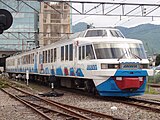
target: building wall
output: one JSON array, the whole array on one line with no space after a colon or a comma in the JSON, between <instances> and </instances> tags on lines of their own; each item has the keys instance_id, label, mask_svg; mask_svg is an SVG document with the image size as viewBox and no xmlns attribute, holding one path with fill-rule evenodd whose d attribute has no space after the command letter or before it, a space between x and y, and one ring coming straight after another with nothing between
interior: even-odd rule
<instances>
[{"instance_id":1,"label":"building wall","mask_svg":"<svg viewBox=\"0 0 160 120\"><path fill-rule=\"evenodd\" d=\"M15 0L1 0L6 4L4 4L0 2L0 7L1 9L5 9L11 12L13 17L13 23L11 27L2 34L4 35L0 35L1 42L0 45L0 51L7 50L20 50L25 51L26 49L30 49L35 48L35 44L34 44L38 39L36 35L33 33L38 31L38 13L40 9L40 3L35 1L24 1L25 3ZM31 46L28 45L30 44L26 41L33 41ZM9 33L4 33L6 32L11 32ZM31 33L26 33L29 32ZM29 5L26 5L27 4ZM29 7L30 6L32 7Z\"/></svg>"},{"instance_id":2,"label":"building wall","mask_svg":"<svg viewBox=\"0 0 160 120\"><path fill-rule=\"evenodd\" d=\"M55 3L51 2L46 4L42 2L41 3L41 12L39 16L39 29L40 33L45 33L39 35L39 42L40 46L44 46L50 44L59 40L65 35L67 35L63 33L70 33L70 10L69 6L68 6L63 3ZM58 13L60 12L63 13L63 14ZM58 10L59 12L57 12ZM48 4L50 5L47 5ZM57 10L54 10L55 9Z\"/></svg>"}]
</instances>

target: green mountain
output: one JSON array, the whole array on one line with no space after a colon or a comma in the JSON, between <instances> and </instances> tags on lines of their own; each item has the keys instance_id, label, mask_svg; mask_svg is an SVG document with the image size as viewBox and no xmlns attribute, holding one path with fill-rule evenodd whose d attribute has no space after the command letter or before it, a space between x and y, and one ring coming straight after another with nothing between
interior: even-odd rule
<instances>
[{"instance_id":1,"label":"green mountain","mask_svg":"<svg viewBox=\"0 0 160 120\"><path fill-rule=\"evenodd\" d=\"M123 27L118 26L117 28L127 37L125 38L129 38L138 39L142 41L144 45L145 49L149 55L156 53L160 53L160 48L159 50L160 46L160 25L148 24L144 24L140 25L137 25L139 26L129 28Z\"/></svg>"},{"instance_id":2,"label":"green mountain","mask_svg":"<svg viewBox=\"0 0 160 120\"><path fill-rule=\"evenodd\" d=\"M87 26L88 24L84 22L80 22L78 23L73 26L72 27L72 31L73 33L83 31L87 29Z\"/></svg>"},{"instance_id":3,"label":"green mountain","mask_svg":"<svg viewBox=\"0 0 160 120\"><path fill-rule=\"evenodd\" d=\"M124 34L126 38L138 39L142 41L144 44L145 50L147 51L148 55L150 55L156 53L160 53L160 25L148 24L144 24L140 25L133 27L130 28L118 26L115 28L117 28ZM84 22L81 22L77 24L72 27L73 32L77 32L82 31L86 29L88 24Z\"/></svg>"}]
</instances>

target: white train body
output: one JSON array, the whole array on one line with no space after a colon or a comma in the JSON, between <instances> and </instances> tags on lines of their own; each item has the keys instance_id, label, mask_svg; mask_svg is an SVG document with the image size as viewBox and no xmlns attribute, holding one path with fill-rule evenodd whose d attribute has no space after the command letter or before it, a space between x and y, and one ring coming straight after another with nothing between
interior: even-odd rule
<instances>
[{"instance_id":1,"label":"white train body","mask_svg":"<svg viewBox=\"0 0 160 120\"><path fill-rule=\"evenodd\" d=\"M49 45L13 56L6 58L6 71L11 75L16 74L20 74L24 75L28 69L32 79L41 79L41 81L49 81L52 79L57 79L53 81L58 81L59 85L72 88L83 88L89 91L96 91L102 96L130 96L141 95L144 93L147 80L146 76L151 75L152 71L148 67L149 62L144 51L143 45L141 41L132 39L127 39L121 34L119 30L112 28L96 28L92 29L89 29L83 32L72 35L69 39L65 39Z\"/></svg>"}]
</instances>

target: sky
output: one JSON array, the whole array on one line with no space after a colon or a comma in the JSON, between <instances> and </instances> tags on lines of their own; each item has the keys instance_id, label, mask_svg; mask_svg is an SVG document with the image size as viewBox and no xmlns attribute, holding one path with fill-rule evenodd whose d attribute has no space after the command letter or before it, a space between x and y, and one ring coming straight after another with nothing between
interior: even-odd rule
<instances>
[{"instance_id":1,"label":"sky","mask_svg":"<svg viewBox=\"0 0 160 120\"><path fill-rule=\"evenodd\" d=\"M118 16L102 16L82 15L72 15L72 25L77 24L79 22L85 22L89 24L93 24L93 26L100 27L111 27L118 26L129 27L127 28L136 26L140 24L144 24L148 23L155 24L160 24L160 17L153 17L154 18L148 17L138 17L122 16L121 18ZM142 0L144 1L136 0L100 0L98 1L105 2L118 2L123 3L121 2L130 3L136 3L153 4L160 4L160 0ZM160 8L157 9L149 15L158 15L160 16ZM109 6L105 6L105 9L109 11L110 10L115 7L116 7L115 5L111 5ZM133 12L133 14L141 15L141 8L140 8ZM95 6L97 5L86 5L85 8L86 11ZM134 6L130 7L126 7L125 10L126 13L132 9L136 7ZM99 8L97 8L93 10L92 13L96 13L101 12L101 9ZM149 11L155 8L156 7L145 7L146 11ZM78 5L73 4L74 7L79 10L81 9L80 4ZM97 2L97 0L74 0L77 1L90 1ZM116 10L112 12L114 13L119 12L120 8ZM74 10L73 11L74 13Z\"/></svg>"}]
</instances>

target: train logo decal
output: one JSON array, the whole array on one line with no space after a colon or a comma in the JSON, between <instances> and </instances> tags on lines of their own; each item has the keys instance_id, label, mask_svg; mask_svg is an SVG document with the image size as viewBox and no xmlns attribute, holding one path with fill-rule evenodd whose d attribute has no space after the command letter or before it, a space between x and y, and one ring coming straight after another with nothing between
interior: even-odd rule
<instances>
[{"instance_id":1,"label":"train logo decal","mask_svg":"<svg viewBox=\"0 0 160 120\"><path fill-rule=\"evenodd\" d=\"M87 65L87 70L97 70L97 65Z\"/></svg>"}]
</instances>

